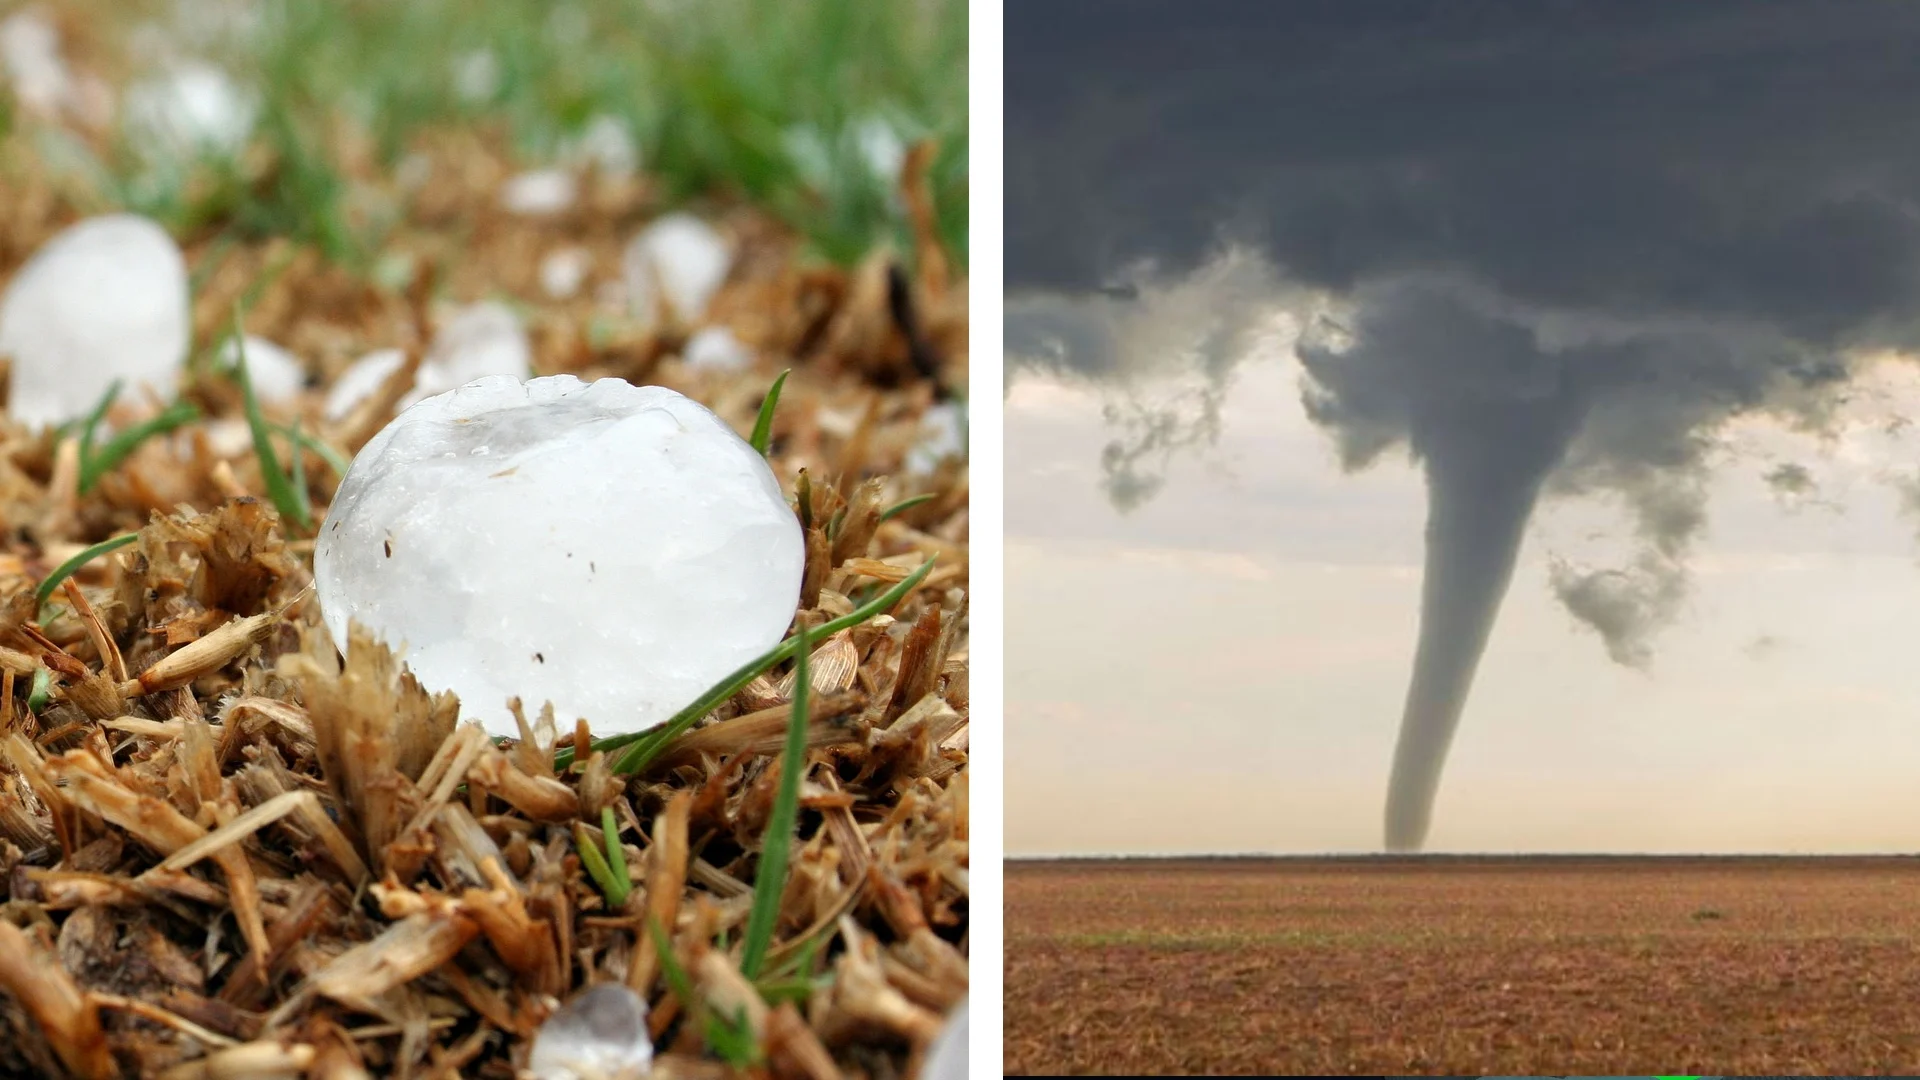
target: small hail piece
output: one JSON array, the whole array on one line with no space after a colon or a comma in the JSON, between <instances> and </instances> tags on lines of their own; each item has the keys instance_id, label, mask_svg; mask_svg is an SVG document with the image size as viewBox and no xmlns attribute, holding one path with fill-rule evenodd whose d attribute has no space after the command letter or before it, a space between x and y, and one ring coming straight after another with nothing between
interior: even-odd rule
<instances>
[{"instance_id":1,"label":"small hail piece","mask_svg":"<svg viewBox=\"0 0 1920 1080\"><path fill-rule=\"evenodd\" d=\"M531 372L532 348L524 327L512 309L499 301L485 301L454 310L441 324L415 376L414 385L399 402L404 407L487 376L504 375L524 377ZM361 402L372 396L406 360L400 349L383 349L366 354L343 371L330 388L324 404L324 416L333 423L347 419Z\"/></svg>"},{"instance_id":2,"label":"small hail piece","mask_svg":"<svg viewBox=\"0 0 1920 1080\"><path fill-rule=\"evenodd\" d=\"M968 1042L969 1028L967 999L963 997L959 1004L949 1013L940 1032L931 1045L920 1074L921 1080L963 1080L968 1074Z\"/></svg>"},{"instance_id":3,"label":"small hail piece","mask_svg":"<svg viewBox=\"0 0 1920 1080\"><path fill-rule=\"evenodd\" d=\"M904 471L913 476L929 476L949 457L965 457L967 450L965 409L958 402L948 401L932 406L923 414L920 424L921 437L908 451Z\"/></svg>"},{"instance_id":4,"label":"small hail piece","mask_svg":"<svg viewBox=\"0 0 1920 1080\"><path fill-rule=\"evenodd\" d=\"M518 173L505 181L500 192L500 202L503 209L518 216L545 217L562 213L574 206L578 196L578 183L573 174L561 168L548 168Z\"/></svg>"},{"instance_id":5,"label":"small hail piece","mask_svg":"<svg viewBox=\"0 0 1920 1080\"><path fill-rule=\"evenodd\" d=\"M639 1080L651 1070L653 1049L647 1026L647 1005L634 991L618 983L600 984L578 995L551 1015L536 1033L526 1069L536 1080Z\"/></svg>"},{"instance_id":6,"label":"small hail piece","mask_svg":"<svg viewBox=\"0 0 1920 1080\"><path fill-rule=\"evenodd\" d=\"M187 269L179 247L160 225L137 215L115 214L86 219L60 232L29 259L0 298L0 354L11 359L11 387L6 404L10 416L28 427L55 425L87 415L117 380L126 399L143 391L170 398L188 349L190 333Z\"/></svg>"},{"instance_id":7,"label":"small hail piece","mask_svg":"<svg viewBox=\"0 0 1920 1080\"><path fill-rule=\"evenodd\" d=\"M224 69L198 60L170 64L165 70L134 83L125 94L124 109L126 128L133 144L151 159L183 163L201 157L234 158L242 151L255 126L260 107L257 95L239 86Z\"/></svg>"},{"instance_id":8,"label":"small hail piece","mask_svg":"<svg viewBox=\"0 0 1920 1080\"><path fill-rule=\"evenodd\" d=\"M726 372L740 371L752 367L753 353L726 327L711 326L698 331L688 341L683 350L683 361L690 369Z\"/></svg>"},{"instance_id":9,"label":"small hail piece","mask_svg":"<svg viewBox=\"0 0 1920 1080\"><path fill-rule=\"evenodd\" d=\"M695 325L704 316L713 297L730 272L733 256L724 238L709 225L688 213L673 213L654 221L630 242L622 258L629 297L635 316L648 324L661 320Z\"/></svg>"},{"instance_id":10,"label":"small hail piece","mask_svg":"<svg viewBox=\"0 0 1920 1080\"><path fill-rule=\"evenodd\" d=\"M316 541L315 576L326 624L343 650L353 620L394 646L426 689L455 692L466 715L501 737L519 734L507 701L550 702L564 723L583 716L600 735L636 731L666 720L717 682L780 642L797 606L804 556L800 527L766 461L713 412L673 391L606 378L590 384L566 374L523 381L505 376L488 377L409 407L365 446L344 478Z\"/></svg>"}]
</instances>

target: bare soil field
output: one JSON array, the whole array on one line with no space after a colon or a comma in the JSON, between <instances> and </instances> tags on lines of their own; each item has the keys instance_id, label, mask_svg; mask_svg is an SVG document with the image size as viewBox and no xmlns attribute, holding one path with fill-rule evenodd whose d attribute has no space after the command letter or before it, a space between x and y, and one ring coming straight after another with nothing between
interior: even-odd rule
<instances>
[{"instance_id":1,"label":"bare soil field","mask_svg":"<svg viewBox=\"0 0 1920 1080\"><path fill-rule=\"evenodd\" d=\"M1008 1072L1454 1074L1912 1074L1920 1071L1920 859L1877 858L1426 858L1010 862L1006 876L1005 1065Z\"/></svg>"}]
</instances>

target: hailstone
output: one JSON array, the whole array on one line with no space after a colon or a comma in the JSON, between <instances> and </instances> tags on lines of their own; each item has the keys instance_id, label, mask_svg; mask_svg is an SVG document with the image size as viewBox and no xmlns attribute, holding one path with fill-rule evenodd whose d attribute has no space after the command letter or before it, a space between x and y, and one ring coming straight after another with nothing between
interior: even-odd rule
<instances>
[{"instance_id":1,"label":"hailstone","mask_svg":"<svg viewBox=\"0 0 1920 1080\"><path fill-rule=\"evenodd\" d=\"M643 1080L652 1065L653 1048L647 1025L647 1004L635 992L620 983L606 983L588 989L553 1013L537 1031L527 1062L527 1071L537 1080Z\"/></svg>"},{"instance_id":2,"label":"hailstone","mask_svg":"<svg viewBox=\"0 0 1920 1080\"><path fill-rule=\"evenodd\" d=\"M674 213L653 222L630 242L622 258L630 300L636 315L648 321L661 317L668 309L682 321L696 321L704 315L713 296L731 271L732 255L720 234L700 219L685 213Z\"/></svg>"},{"instance_id":3,"label":"hailstone","mask_svg":"<svg viewBox=\"0 0 1920 1080\"><path fill-rule=\"evenodd\" d=\"M584 716L599 735L635 731L663 722L730 673L779 643L795 612L804 558L802 531L764 459L714 413L673 391L606 378L590 384L565 374L522 381L505 375L485 378L410 406L366 445L349 468L320 531L314 557L320 601L331 635L344 650L351 619L398 649L424 687L456 692L466 712L498 736L517 733L506 702L517 695L532 709L550 700L563 723Z\"/></svg>"},{"instance_id":4,"label":"hailstone","mask_svg":"<svg viewBox=\"0 0 1920 1080\"><path fill-rule=\"evenodd\" d=\"M707 327L694 334L683 349L683 360L688 367L699 370L738 371L751 367L753 360L753 353L726 327Z\"/></svg>"},{"instance_id":5,"label":"hailstone","mask_svg":"<svg viewBox=\"0 0 1920 1080\"><path fill-rule=\"evenodd\" d=\"M270 340L253 335L245 335L239 346L231 336L222 347L221 358L225 363L237 365L240 357L240 345L244 345L249 380L257 400L267 403L279 403L293 400L304 387L306 378L305 366L292 353Z\"/></svg>"},{"instance_id":6,"label":"hailstone","mask_svg":"<svg viewBox=\"0 0 1920 1080\"><path fill-rule=\"evenodd\" d=\"M180 249L160 225L138 215L114 214L84 220L57 234L27 262L0 299L0 354L11 358L11 388L7 405L11 417L30 427L60 423L88 414L116 379L123 381L123 396L132 397L142 384L164 398L170 397L190 342L188 275Z\"/></svg>"},{"instance_id":7,"label":"hailstone","mask_svg":"<svg viewBox=\"0 0 1920 1080\"><path fill-rule=\"evenodd\" d=\"M921 1080L963 1080L968 1074L969 1015L967 998L963 998L948 1015L942 1028L929 1050L921 1074Z\"/></svg>"}]
</instances>

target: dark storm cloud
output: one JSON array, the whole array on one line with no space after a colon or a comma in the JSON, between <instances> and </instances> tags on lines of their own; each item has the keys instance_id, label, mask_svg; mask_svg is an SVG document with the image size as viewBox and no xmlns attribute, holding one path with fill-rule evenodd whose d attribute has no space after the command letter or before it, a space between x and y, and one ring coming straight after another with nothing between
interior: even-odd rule
<instances>
[{"instance_id":1,"label":"dark storm cloud","mask_svg":"<svg viewBox=\"0 0 1920 1080\"><path fill-rule=\"evenodd\" d=\"M1748 0L1435 1L1104 2L1097 5L1028 0L1007 10L1007 279L1012 290L1110 287L1137 262L1190 267L1226 234L1262 247L1295 278L1338 289L1387 273L1423 269L1464 272L1528 303L1586 309L1748 318L1817 342L1849 336L1882 316L1905 321L1920 245L1914 198L1920 189L1920 7L1902 2L1753 3Z\"/></svg>"},{"instance_id":2,"label":"dark storm cloud","mask_svg":"<svg viewBox=\"0 0 1920 1080\"><path fill-rule=\"evenodd\" d=\"M1421 634L1389 799L1388 846L1420 847L1444 758L1531 514L1541 496L1603 492L1622 499L1642 548L1624 569L1554 565L1549 582L1570 613L1597 632L1616 661L1646 664L1652 635L1684 602L1687 552L1704 523L1707 457L1728 418L1761 412L1814 431L1823 427L1866 348L1915 346L1920 269L1920 5L1897 0L1759 3L1752 0L1438 0L1024 3L1009 5L1007 24L1007 280L1013 294L1083 295L1173 279L1230 246L1259 250L1288 284L1320 291L1348 313L1313 328L1301 345L1307 408L1355 469L1401 447L1423 464L1430 498ZM1044 325L1044 303L1009 318L1009 358L1096 380L1115 378L1111 354Z\"/></svg>"}]
</instances>

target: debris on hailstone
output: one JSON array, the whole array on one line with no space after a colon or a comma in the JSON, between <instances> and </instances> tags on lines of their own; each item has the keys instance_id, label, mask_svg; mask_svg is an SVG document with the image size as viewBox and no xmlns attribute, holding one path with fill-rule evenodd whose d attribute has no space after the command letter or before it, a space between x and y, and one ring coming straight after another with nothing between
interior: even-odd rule
<instances>
[{"instance_id":1,"label":"debris on hailstone","mask_svg":"<svg viewBox=\"0 0 1920 1080\"><path fill-rule=\"evenodd\" d=\"M537 1031L527 1062L527 1071L537 1080L641 1080L651 1068L653 1047L647 1030L645 1002L632 990L618 983L604 983L583 992L551 1015Z\"/></svg>"},{"instance_id":2,"label":"debris on hailstone","mask_svg":"<svg viewBox=\"0 0 1920 1080\"><path fill-rule=\"evenodd\" d=\"M577 197L577 182L572 173L562 169L542 169L516 174L507 180L501 188L501 206L510 213L533 217L550 216L564 212L573 205Z\"/></svg>"},{"instance_id":3,"label":"debris on hailstone","mask_svg":"<svg viewBox=\"0 0 1920 1080\"><path fill-rule=\"evenodd\" d=\"M304 388L306 377L305 368L293 354L272 341L253 335L244 335L243 341L249 377L256 398L263 403L276 403L291 400ZM222 347L220 358L223 363L237 367L241 353L231 336Z\"/></svg>"},{"instance_id":4,"label":"debris on hailstone","mask_svg":"<svg viewBox=\"0 0 1920 1080\"><path fill-rule=\"evenodd\" d=\"M330 422L338 422L346 418L360 402L375 393L390 375L405 362L404 352L398 348L377 350L364 355L346 368L330 387L324 403L324 415Z\"/></svg>"},{"instance_id":5,"label":"debris on hailstone","mask_svg":"<svg viewBox=\"0 0 1920 1080\"><path fill-rule=\"evenodd\" d=\"M921 422L921 437L908 452L904 466L908 474L919 476L931 475L946 458L965 455L967 448L965 410L958 402L948 401L931 406L923 415Z\"/></svg>"},{"instance_id":6,"label":"debris on hailstone","mask_svg":"<svg viewBox=\"0 0 1920 1080\"><path fill-rule=\"evenodd\" d=\"M723 237L709 225L688 213L674 213L655 221L630 242L623 256L624 270L633 311L641 320L676 319L684 323L698 322L731 269L732 255Z\"/></svg>"},{"instance_id":7,"label":"debris on hailstone","mask_svg":"<svg viewBox=\"0 0 1920 1080\"><path fill-rule=\"evenodd\" d=\"M753 356L749 349L726 327L706 327L692 336L683 348L683 361L688 368L719 371L739 371L752 365Z\"/></svg>"},{"instance_id":8,"label":"debris on hailstone","mask_svg":"<svg viewBox=\"0 0 1920 1080\"><path fill-rule=\"evenodd\" d=\"M8 413L28 427L55 424L88 414L116 378L123 381L122 394L129 399L144 385L169 399L190 341L188 275L180 249L162 227L138 215L118 214L86 219L60 232L25 264L0 299L0 354L12 357Z\"/></svg>"},{"instance_id":9,"label":"debris on hailstone","mask_svg":"<svg viewBox=\"0 0 1920 1080\"><path fill-rule=\"evenodd\" d=\"M714 413L669 389L562 375L530 380L493 376L418 403L391 422L356 457L320 530L314 557L319 598L331 635L344 650L351 619L398 649L424 687L456 692L466 712L498 735L518 734L505 702L517 695L532 709L550 700L563 723L584 716L599 735L636 731L666 720L728 674L780 642L797 605L804 553L800 527L764 459Z\"/></svg>"},{"instance_id":10,"label":"debris on hailstone","mask_svg":"<svg viewBox=\"0 0 1920 1080\"><path fill-rule=\"evenodd\" d=\"M551 252L542 259L539 270L542 287L549 297L555 299L566 299L576 295L584 282L591 266L591 257L589 252L579 247L566 247Z\"/></svg>"},{"instance_id":11,"label":"debris on hailstone","mask_svg":"<svg viewBox=\"0 0 1920 1080\"><path fill-rule=\"evenodd\" d=\"M128 130L135 144L151 157L185 160L204 155L232 158L242 150L254 126L259 106L254 96L241 89L223 70L210 64L195 61L179 63L161 74L138 81L127 90L124 101Z\"/></svg>"},{"instance_id":12,"label":"debris on hailstone","mask_svg":"<svg viewBox=\"0 0 1920 1080\"><path fill-rule=\"evenodd\" d=\"M949 1014L940 1033L933 1042L920 1075L920 1080L964 1080L968 1075L968 1001L964 998Z\"/></svg>"}]
</instances>

